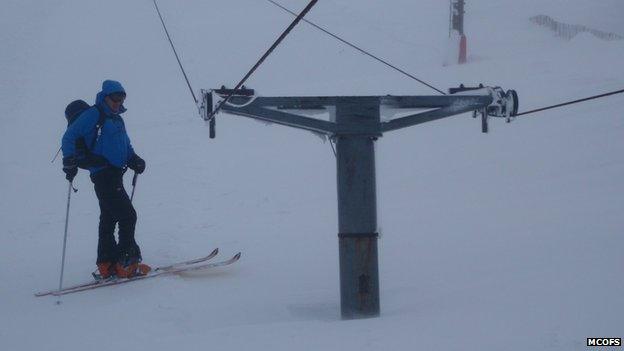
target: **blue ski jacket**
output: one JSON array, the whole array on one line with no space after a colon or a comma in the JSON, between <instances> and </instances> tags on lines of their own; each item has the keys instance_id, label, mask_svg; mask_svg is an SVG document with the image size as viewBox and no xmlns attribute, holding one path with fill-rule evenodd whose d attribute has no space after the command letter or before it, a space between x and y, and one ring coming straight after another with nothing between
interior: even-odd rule
<instances>
[{"instance_id":1,"label":"blue ski jacket","mask_svg":"<svg viewBox=\"0 0 624 351\"><path fill-rule=\"evenodd\" d=\"M120 82L109 80L105 80L102 85L102 90L97 94L96 98L95 105L82 113L67 129L62 139L62 151L64 157L76 156L76 142L80 137L84 138L87 148L94 154L99 155L105 158L111 166L122 168L126 167L129 159L135 154L126 130L124 122L120 114L126 111L125 107L121 106L119 113L113 113L104 100L105 96L115 93L121 92L126 93ZM101 129L99 137L96 134L96 125L100 117L100 113L98 107L102 110L106 117ZM108 166L89 168L90 173L94 174ZM96 143L92 149L91 146L95 138L97 138Z\"/></svg>"}]
</instances>

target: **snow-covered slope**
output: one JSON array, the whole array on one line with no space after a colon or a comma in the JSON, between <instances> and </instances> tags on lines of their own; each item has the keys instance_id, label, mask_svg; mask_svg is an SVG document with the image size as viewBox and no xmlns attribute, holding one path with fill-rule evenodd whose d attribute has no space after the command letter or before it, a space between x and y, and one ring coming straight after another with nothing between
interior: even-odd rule
<instances>
[{"instance_id":1,"label":"snow-covered slope","mask_svg":"<svg viewBox=\"0 0 624 351\"><path fill-rule=\"evenodd\" d=\"M4 350L219 349L230 347L281 350L463 349L558 350L584 349L586 336L624 336L622 267L624 188L622 95L527 116L511 124L492 123L489 135L480 134L480 124L467 114L387 134L377 142L382 316L373 320L339 321L339 304L335 160L329 144L306 132L225 115L219 116L217 140L208 140L208 127L199 119L150 1L64 1L6 0L0 13L0 179L0 278L0 348ZM436 0L354 1L320 1L308 17L442 89L461 83L499 85L519 91L522 111L624 87L624 41L605 42L584 34L564 42L527 19L541 13L562 20L624 35L623 4L620 0L484 1L467 3L468 65L443 67L448 27L448 2ZM93 99L103 79L120 79L128 91L126 124L136 150L147 160L148 168L137 184L135 202L139 215L137 234L146 261L155 265L204 254L217 245L225 256L243 250L242 261L226 270L153 280L64 297L59 307L49 298L34 298L32 293L58 285L67 185L58 163L50 164L65 126L62 115L65 105L74 98ZM248 0L222 1L159 1L194 88L213 88L237 82L293 18L266 2ZM431 91L301 23L247 83L263 95L316 95L435 94ZM84 281L94 267L99 212L88 175L81 173L75 183L80 190L72 198L65 284ZM304 8L306 0L283 1L294 10Z\"/></svg>"}]
</instances>

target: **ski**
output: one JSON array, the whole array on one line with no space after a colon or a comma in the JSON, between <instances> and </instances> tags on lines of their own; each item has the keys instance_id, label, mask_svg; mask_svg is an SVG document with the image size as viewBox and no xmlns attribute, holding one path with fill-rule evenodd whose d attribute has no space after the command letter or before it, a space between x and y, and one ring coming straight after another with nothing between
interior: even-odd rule
<instances>
[{"instance_id":1,"label":"ski","mask_svg":"<svg viewBox=\"0 0 624 351\"><path fill-rule=\"evenodd\" d=\"M167 270L180 266L190 265L206 261L211 259L215 257L218 253L219 248L215 248L209 255L199 258L196 259L179 262L166 266L164 266L158 267L153 270L155 272L165 270Z\"/></svg>"},{"instance_id":2,"label":"ski","mask_svg":"<svg viewBox=\"0 0 624 351\"><path fill-rule=\"evenodd\" d=\"M172 268L181 266L190 265L206 261L211 259L218 254L218 248L215 248L209 255L195 259L184 261L174 263L167 266L162 266L154 268L152 271L159 271L172 269ZM92 277L93 276L96 282L99 281L112 280L110 279L102 279L97 272L98 271L92 273ZM89 285L94 282L90 282ZM75 287L69 287L74 288Z\"/></svg>"},{"instance_id":3,"label":"ski","mask_svg":"<svg viewBox=\"0 0 624 351\"><path fill-rule=\"evenodd\" d=\"M181 266L167 270L163 270L156 272L152 272L145 275L141 275L126 279L116 279L104 281L97 284L76 288L65 289L61 291L56 290L51 292L50 295L58 296L107 286L118 285L165 275L171 275L186 272L196 271L230 265L234 263L240 259L241 254L239 251L236 255L229 259L224 261L194 265Z\"/></svg>"},{"instance_id":4,"label":"ski","mask_svg":"<svg viewBox=\"0 0 624 351\"><path fill-rule=\"evenodd\" d=\"M108 285L112 282L129 280L134 278L124 279L108 278L110 279L96 280L85 283L67 287L59 291L58 289L35 293L36 297L51 295L61 295L68 291L72 291L77 289L81 289L85 290L91 288L105 284ZM138 277L143 277L169 271L173 269L190 266L207 261L217 256L219 249L215 248L209 255L195 259L177 262L166 266L161 266L154 268L151 272L146 275Z\"/></svg>"}]
</instances>

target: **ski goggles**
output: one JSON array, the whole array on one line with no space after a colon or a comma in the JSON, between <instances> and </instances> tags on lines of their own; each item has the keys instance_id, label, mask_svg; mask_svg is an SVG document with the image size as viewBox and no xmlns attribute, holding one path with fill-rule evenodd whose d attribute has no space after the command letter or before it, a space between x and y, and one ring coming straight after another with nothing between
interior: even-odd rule
<instances>
[{"instance_id":1,"label":"ski goggles","mask_svg":"<svg viewBox=\"0 0 624 351\"><path fill-rule=\"evenodd\" d=\"M126 94L124 93L113 93L107 96L115 103L120 103L124 101L126 96Z\"/></svg>"}]
</instances>

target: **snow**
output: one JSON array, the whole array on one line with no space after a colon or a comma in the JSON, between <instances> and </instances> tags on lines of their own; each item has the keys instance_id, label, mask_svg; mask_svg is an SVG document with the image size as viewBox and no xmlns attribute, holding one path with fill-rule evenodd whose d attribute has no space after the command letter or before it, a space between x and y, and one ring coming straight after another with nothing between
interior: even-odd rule
<instances>
[{"instance_id":1,"label":"snow","mask_svg":"<svg viewBox=\"0 0 624 351\"><path fill-rule=\"evenodd\" d=\"M623 267L624 189L622 94L522 117L510 124L495 118L487 135L480 133L480 122L467 114L385 134L377 143L381 316L375 319L340 321L335 162L331 147L307 132L276 125L264 126L242 117L218 115L216 140L210 140L171 52L151 1L60 1L6 0L0 13L0 105L4 108L0 121L0 218L4 233L0 236L0 350L218 349L333 350L419 349L428 350L582 350L587 336L624 337ZM566 42L528 20L541 13L565 21L624 35L621 0L496 1L467 3L468 64L443 66L448 37L448 2L432 0L353 1L319 2L307 17L439 88L482 83L519 91L521 111L623 88L624 42L607 42L582 34ZM207 254L213 247L220 247L223 258L242 250L242 259L234 266L215 271L162 278L66 296L58 306L55 298L35 298L32 293L57 287L68 188L58 162L50 164L65 127L63 108L74 98L93 99L103 79L120 79L128 91L126 123L135 148L147 162L147 172L139 178L134 199L139 216L137 234L146 262L156 265ZM160 0L160 6L195 91L235 84L293 18L267 2L247 0L223 2ZM246 84L262 95L435 95L432 91L301 23ZM81 172L75 182L80 191L72 196L65 285L84 281L94 269L98 208L89 178ZM305 7L305 0L282 1L296 11Z\"/></svg>"}]
</instances>

